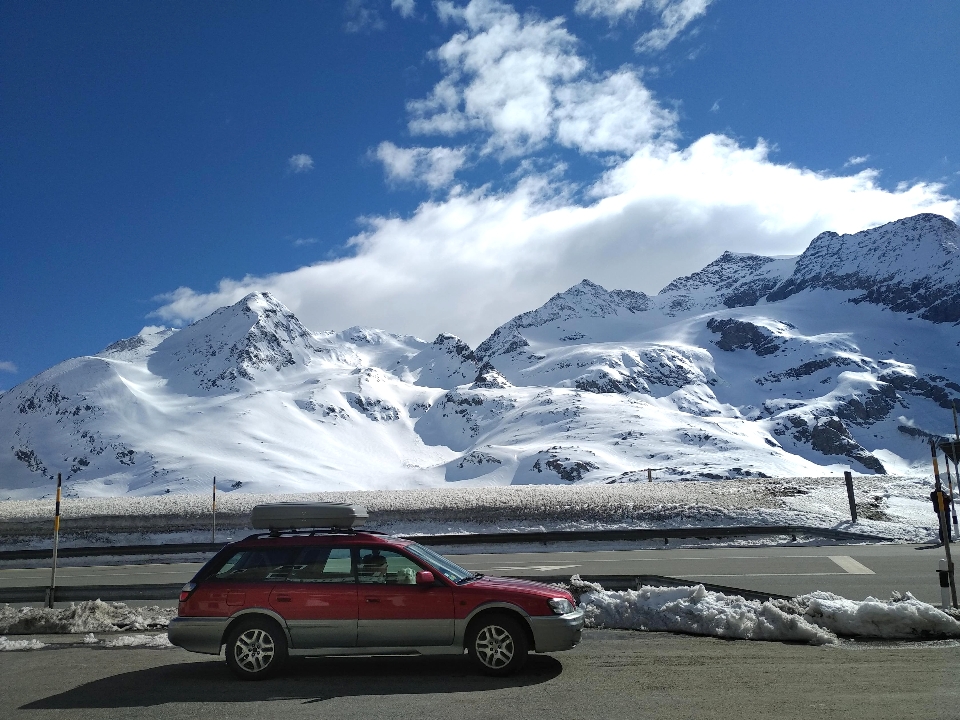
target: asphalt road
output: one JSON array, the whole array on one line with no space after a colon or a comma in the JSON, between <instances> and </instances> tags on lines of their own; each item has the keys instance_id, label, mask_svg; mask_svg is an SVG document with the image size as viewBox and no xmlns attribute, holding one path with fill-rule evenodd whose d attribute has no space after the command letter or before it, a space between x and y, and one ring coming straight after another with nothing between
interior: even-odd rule
<instances>
[{"instance_id":1,"label":"asphalt road","mask_svg":"<svg viewBox=\"0 0 960 720\"><path fill-rule=\"evenodd\" d=\"M940 594L936 570L938 561L943 555L943 549L909 545L831 545L819 547L769 547L558 552L494 553L450 556L468 569L489 574L532 577L567 576L578 573L585 577L640 574L660 575L791 596L818 590L827 590L856 600L870 595L886 599L893 590L910 591L921 600L939 604ZM186 583L201 565L197 563L158 564L70 567L58 569L58 586ZM49 570L41 568L26 569L0 568L0 587L40 586L49 583Z\"/></svg>"},{"instance_id":2,"label":"asphalt road","mask_svg":"<svg viewBox=\"0 0 960 720\"><path fill-rule=\"evenodd\" d=\"M476 675L466 661L458 658L339 658L303 661L278 678L258 683L235 681L220 659L174 650L84 648L0 653L0 716L5 718L162 719L213 717L293 720L297 718L396 719L544 718L580 720L617 718L779 720L820 718L956 720L960 713L960 647L957 643L934 645L843 645L839 647L816 647L620 631L586 631L581 645L569 652L531 657L523 673L503 680Z\"/></svg>"}]
</instances>

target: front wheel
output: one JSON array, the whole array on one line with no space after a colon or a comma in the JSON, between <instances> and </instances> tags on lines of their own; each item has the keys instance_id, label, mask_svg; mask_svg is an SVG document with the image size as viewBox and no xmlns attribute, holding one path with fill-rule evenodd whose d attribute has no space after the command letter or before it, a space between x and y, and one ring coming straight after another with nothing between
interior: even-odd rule
<instances>
[{"instance_id":1,"label":"front wheel","mask_svg":"<svg viewBox=\"0 0 960 720\"><path fill-rule=\"evenodd\" d=\"M468 634L467 641L468 652L475 665L485 674L499 676L509 675L520 669L526 661L529 648L529 643L526 634L518 621L506 615L491 615L474 622Z\"/></svg>"},{"instance_id":2,"label":"front wheel","mask_svg":"<svg viewBox=\"0 0 960 720\"><path fill-rule=\"evenodd\" d=\"M260 680L271 676L280 670L287 658L287 643L284 633L277 623L266 618L252 618L238 623L228 636L226 644L226 659L228 666L237 677L246 680Z\"/></svg>"}]
</instances>

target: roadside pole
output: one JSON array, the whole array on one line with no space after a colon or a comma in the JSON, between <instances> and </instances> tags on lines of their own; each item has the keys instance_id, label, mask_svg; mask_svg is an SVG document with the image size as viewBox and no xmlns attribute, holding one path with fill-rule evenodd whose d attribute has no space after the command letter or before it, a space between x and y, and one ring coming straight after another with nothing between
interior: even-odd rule
<instances>
[{"instance_id":1,"label":"roadside pole","mask_svg":"<svg viewBox=\"0 0 960 720\"><path fill-rule=\"evenodd\" d=\"M213 480L213 500L212 505L213 517L212 534L212 538L211 542L214 543L216 542L215 538L216 532L216 478L214 475Z\"/></svg>"},{"instance_id":2,"label":"roadside pole","mask_svg":"<svg viewBox=\"0 0 960 720\"><path fill-rule=\"evenodd\" d=\"M958 525L958 518L956 510L956 495L953 488L953 481L950 470L950 465L949 456L944 448L944 461L947 474L948 484L948 493L951 498L947 512L952 512L952 516L954 531L960 538L960 525ZM958 476L957 481L958 492L960 492L960 476Z\"/></svg>"},{"instance_id":3,"label":"roadside pole","mask_svg":"<svg viewBox=\"0 0 960 720\"><path fill-rule=\"evenodd\" d=\"M947 523L943 491L940 477L936 450L937 446L935 441L931 438L930 443L935 479L935 488L936 506L947 564L947 568L951 597L952 607L957 608L958 606L954 566L951 554L949 529Z\"/></svg>"},{"instance_id":4,"label":"roadside pole","mask_svg":"<svg viewBox=\"0 0 960 720\"><path fill-rule=\"evenodd\" d=\"M852 523L857 523L857 515L853 482L851 471L845 471L844 476L846 487Z\"/></svg>"},{"instance_id":5,"label":"roadside pole","mask_svg":"<svg viewBox=\"0 0 960 720\"><path fill-rule=\"evenodd\" d=\"M47 599L47 608L54 608L56 582L56 578L58 547L58 542L60 519L61 495L61 488L62 484L61 473L57 473L57 485L55 511L51 579Z\"/></svg>"}]
</instances>

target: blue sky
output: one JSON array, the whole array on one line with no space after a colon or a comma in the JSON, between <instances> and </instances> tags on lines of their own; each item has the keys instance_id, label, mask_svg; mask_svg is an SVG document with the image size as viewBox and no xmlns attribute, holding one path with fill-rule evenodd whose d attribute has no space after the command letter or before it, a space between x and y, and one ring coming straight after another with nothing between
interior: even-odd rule
<instances>
[{"instance_id":1,"label":"blue sky","mask_svg":"<svg viewBox=\"0 0 960 720\"><path fill-rule=\"evenodd\" d=\"M581 0L535 5L481 1L431 4L423 0L330 0L286 3L8 2L0 6L0 276L5 311L0 318L0 388L9 388L63 359L93 352L150 324L182 325L254 289L271 290L315 331L362 324L429 337L444 329L475 344L499 324L586 276L602 285L655 292L677 274L694 271L724 250L796 254L820 230L854 231L927 209L957 218L960 193L960 42L960 4L953 2L751 2L744 0Z\"/></svg>"}]
</instances>

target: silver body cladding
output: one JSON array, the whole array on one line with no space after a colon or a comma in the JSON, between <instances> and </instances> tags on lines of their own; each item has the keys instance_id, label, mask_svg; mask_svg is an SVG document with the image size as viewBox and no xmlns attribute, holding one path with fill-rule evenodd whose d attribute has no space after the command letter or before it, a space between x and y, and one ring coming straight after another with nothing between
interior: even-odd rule
<instances>
[{"instance_id":1,"label":"silver body cladding","mask_svg":"<svg viewBox=\"0 0 960 720\"><path fill-rule=\"evenodd\" d=\"M219 655L230 623L238 617L260 614L277 620L285 630L291 656L361 654L462 654L464 650L464 636L471 620L480 612L492 609L512 610L522 616L530 629L533 639L533 649L537 652L550 652L570 649L580 642L584 620L583 611L579 609L561 616L530 616L519 608L501 603L480 606L466 618L459 620L390 620L368 621L285 621L272 611L265 609L250 609L228 618L178 617L171 620L168 629L168 636L171 643L192 652Z\"/></svg>"}]
</instances>

